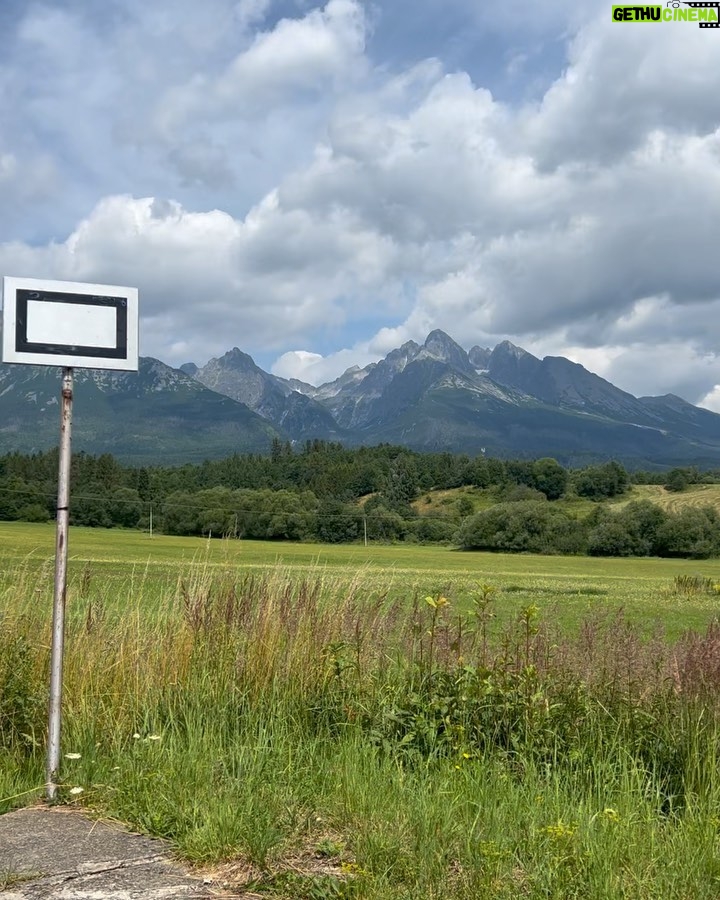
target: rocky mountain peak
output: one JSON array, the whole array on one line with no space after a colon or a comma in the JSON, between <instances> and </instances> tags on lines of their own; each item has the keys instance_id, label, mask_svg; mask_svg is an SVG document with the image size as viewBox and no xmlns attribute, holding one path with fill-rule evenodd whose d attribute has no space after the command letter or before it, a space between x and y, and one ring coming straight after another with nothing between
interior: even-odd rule
<instances>
[{"instance_id":1,"label":"rocky mountain peak","mask_svg":"<svg viewBox=\"0 0 720 900\"><path fill-rule=\"evenodd\" d=\"M222 368L231 369L242 372L249 371L254 371L258 368L251 356L245 353L238 348L235 347L216 360L211 360L208 366L213 362Z\"/></svg>"},{"instance_id":2,"label":"rocky mountain peak","mask_svg":"<svg viewBox=\"0 0 720 900\"><path fill-rule=\"evenodd\" d=\"M474 368L481 370L485 370L489 367L489 362L492 352L491 348L483 348L476 345L468 352L468 357L471 364Z\"/></svg>"},{"instance_id":3,"label":"rocky mountain peak","mask_svg":"<svg viewBox=\"0 0 720 900\"><path fill-rule=\"evenodd\" d=\"M492 355L499 357L511 357L516 359L520 359L524 357L530 357L537 360L538 358L529 353L529 352L507 340L498 343L492 352Z\"/></svg>"},{"instance_id":4,"label":"rocky mountain peak","mask_svg":"<svg viewBox=\"0 0 720 900\"><path fill-rule=\"evenodd\" d=\"M440 360L461 371L466 371L472 368L465 350L448 335L440 329L436 329L429 334L417 355L416 359L429 358Z\"/></svg>"},{"instance_id":5,"label":"rocky mountain peak","mask_svg":"<svg viewBox=\"0 0 720 900\"><path fill-rule=\"evenodd\" d=\"M410 340L401 345L401 347L390 351L384 359L384 361L392 365L398 362L402 362L403 367L409 361L415 357L421 347L414 341Z\"/></svg>"},{"instance_id":6,"label":"rocky mountain peak","mask_svg":"<svg viewBox=\"0 0 720 900\"><path fill-rule=\"evenodd\" d=\"M540 370L541 362L538 358L508 341L503 341L495 347L490 355L488 362L489 375L495 381L504 385L526 390L531 387Z\"/></svg>"}]
</instances>

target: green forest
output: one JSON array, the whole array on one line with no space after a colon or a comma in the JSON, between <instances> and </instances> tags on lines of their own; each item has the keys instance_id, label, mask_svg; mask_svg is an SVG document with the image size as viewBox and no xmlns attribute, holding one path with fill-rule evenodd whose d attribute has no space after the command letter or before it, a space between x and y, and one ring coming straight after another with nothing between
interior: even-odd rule
<instances>
[{"instance_id":1,"label":"green forest","mask_svg":"<svg viewBox=\"0 0 720 900\"><path fill-rule=\"evenodd\" d=\"M197 465L138 467L123 465L110 455L74 454L72 462L71 523L88 527L154 529L170 534L337 543L359 541L446 543L468 550L624 556L710 557L720 555L720 517L713 506L668 511L646 500L633 501L614 511L605 501L625 495L634 484L663 484L666 490L680 492L692 484L720 481L720 472L678 467L663 473L631 472L615 461L571 471L553 459L507 460L447 453L419 453L391 445L352 449L316 439L298 448L276 440L269 455L245 454ZM13 453L0 457L0 520L49 521L55 514L57 451L27 455ZM471 488L475 494L460 493L439 510L422 508L429 492ZM575 509L568 500L588 501Z\"/></svg>"}]
</instances>

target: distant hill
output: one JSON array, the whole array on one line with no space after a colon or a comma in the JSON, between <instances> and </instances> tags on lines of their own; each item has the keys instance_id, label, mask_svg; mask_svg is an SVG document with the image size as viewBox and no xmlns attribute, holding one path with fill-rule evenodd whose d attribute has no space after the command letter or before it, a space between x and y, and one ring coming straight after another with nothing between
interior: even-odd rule
<instances>
[{"instance_id":1,"label":"distant hill","mask_svg":"<svg viewBox=\"0 0 720 900\"><path fill-rule=\"evenodd\" d=\"M139 373L75 370L73 448L97 454L108 452L126 461L169 464L227 455L233 452L266 452L277 432L272 425L244 405L205 388L191 377L152 358L141 358ZM0 370L0 452L41 450L58 444L60 369L22 365L1 365Z\"/></svg>"}]
</instances>

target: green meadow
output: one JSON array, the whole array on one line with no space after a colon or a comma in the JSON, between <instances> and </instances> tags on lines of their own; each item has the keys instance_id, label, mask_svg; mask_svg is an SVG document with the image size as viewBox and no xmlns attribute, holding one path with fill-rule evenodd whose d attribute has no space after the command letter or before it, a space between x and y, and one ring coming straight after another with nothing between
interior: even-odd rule
<instances>
[{"instance_id":1,"label":"green meadow","mask_svg":"<svg viewBox=\"0 0 720 900\"><path fill-rule=\"evenodd\" d=\"M409 545L337 546L198 539L75 528L71 530L60 799L170 841L179 855L203 868L216 885L276 898L397 900L511 898L717 898L720 894L720 630L715 622L720 599L720 562L491 555ZM0 812L42 797L54 546L54 526L0 522Z\"/></svg>"},{"instance_id":2,"label":"green meadow","mask_svg":"<svg viewBox=\"0 0 720 900\"><path fill-rule=\"evenodd\" d=\"M369 593L409 599L412 595L445 594L465 610L480 585L489 585L497 591L497 616L504 622L530 602L540 607L542 614L565 626L576 627L588 614L620 610L649 633L658 627L674 638L688 629L704 630L720 607L720 596L711 591L676 592L676 578L697 577L720 584L720 560L671 560L663 559L571 557L463 552L446 547L405 544L340 545L207 539L142 533L135 531L71 528L69 544L69 605L98 597L108 606L136 605L139 591L148 614L167 602L182 578L200 570L269 573L283 571L292 576L347 583L360 581ZM45 573L35 589L47 601L51 598L55 535L54 524L0 523L0 585L20 568L30 573Z\"/></svg>"}]
</instances>

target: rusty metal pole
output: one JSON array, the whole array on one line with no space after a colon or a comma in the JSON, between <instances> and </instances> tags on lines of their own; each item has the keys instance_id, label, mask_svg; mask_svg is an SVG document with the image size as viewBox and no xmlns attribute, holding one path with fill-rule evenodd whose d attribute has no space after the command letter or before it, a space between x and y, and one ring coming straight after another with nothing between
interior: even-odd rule
<instances>
[{"instance_id":1,"label":"rusty metal pole","mask_svg":"<svg viewBox=\"0 0 720 900\"><path fill-rule=\"evenodd\" d=\"M56 795L60 758L60 746L64 628L67 574L71 448L71 436L73 389L73 368L64 367L62 380L57 509L55 570L50 681L49 724L46 770L46 795L48 800L54 800Z\"/></svg>"}]
</instances>

